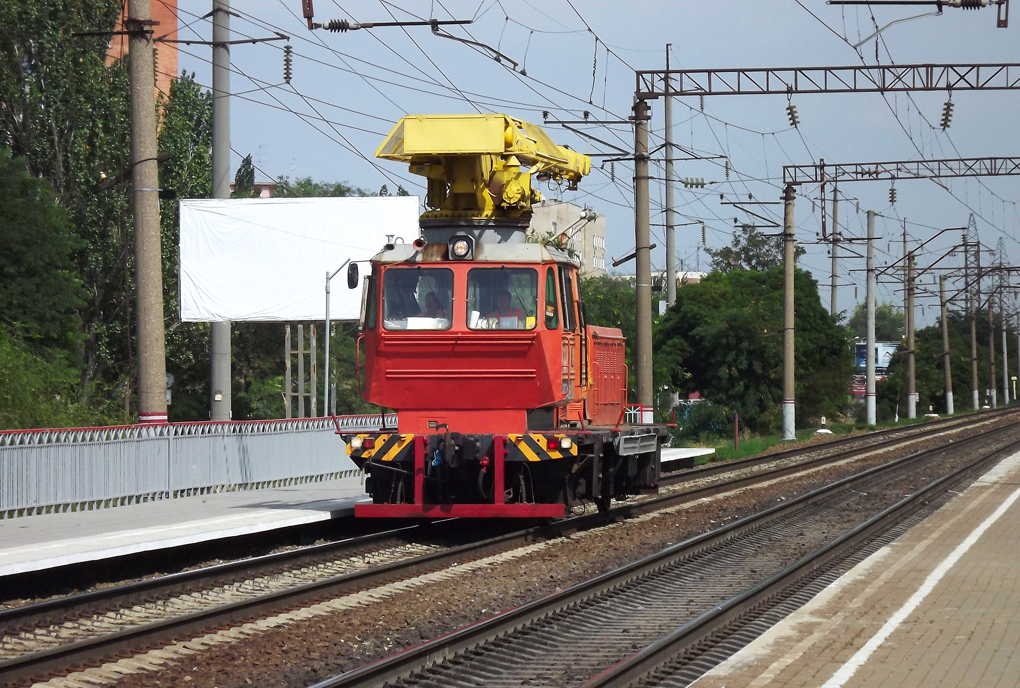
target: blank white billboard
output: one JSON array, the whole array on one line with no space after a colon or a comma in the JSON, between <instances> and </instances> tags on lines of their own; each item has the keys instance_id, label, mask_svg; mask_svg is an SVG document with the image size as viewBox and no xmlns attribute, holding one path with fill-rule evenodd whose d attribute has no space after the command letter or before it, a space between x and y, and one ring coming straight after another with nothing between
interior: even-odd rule
<instances>
[{"instance_id":1,"label":"blank white billboard","mask_svg":"<svg viewBox=\"0 0 1020 688\"><path fill-rule=\"evenodd\" d=\"M296 198L276 199L197 199L180 201L180 320L194 322L243 321L297 321L322 320L325 315L325 272L333 272L346 260L365 261L380 251L390 234L409 243L418 236L418 199L414 196L392 197ZM359 316L362 288L347 289L346 268L331 281L330 318L336 320L356 320ZM368 265L361 264L362 276Z\"/></svg>"}]
</instances>

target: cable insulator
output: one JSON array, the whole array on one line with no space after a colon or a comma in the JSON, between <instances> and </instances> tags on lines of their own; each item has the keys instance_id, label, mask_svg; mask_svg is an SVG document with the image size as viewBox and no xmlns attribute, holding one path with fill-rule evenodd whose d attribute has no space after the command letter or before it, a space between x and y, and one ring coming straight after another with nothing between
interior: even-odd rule
<instances>
[{"instance_id":1,"label":"cable insulator","mask_svg":"<svg viewBox=\"0 0 1020 688\"><path fill-rule=\"evenodd\" d=\"M334 19L329 21L321 26L328 31L336 33L344 33L352 29L351 23L347 20L338 20ZM354 28L358 28L356 25Z\"/></svg>"},{"instance_id":2,"label":"cable insulator","mask_svg":"<svg viewBox=\"0 0 1020 688\"><path fill-rule=\"evenodd\" d=\"M699 101L700 111L704 113L704 95L700 95L699 97Z\"/></svg>"},{"instance_id":3,"label":"cable insulator","mask_svg":"<svg viewBox=\"0 0 1020 688\"><path fill-rule=\"evenodd\" d=\"M290 44L284 46L284 51L283 74L285 83L289 85L291 82L292 76L293 54L293 48Z\"/></svg>"},{"instance_id":4,"label":"cable insulator","mask_svg":"<svg viewBox=\"0 0 1020 688\"><path fill-rule=\"evenodd\" d=\"M615 183L615 162L611 162L610 165L610 175L611 181Z\"/></svg>"},{"instance_id":5,"label":"cable insulator","mask_svg":"<svg viewBox=\"0 0 1020 688\"><path fill-rule=\"evenodd\" d=\"M702 223L701 230L701 241L703 246L707 246L706 239L706 226Z\"/></svg>"},{"instance_id":6,"label":"cable insulator","mask_svg":"<svg viewBox=\"0 0 1020 688\"><path fill-rule=\"evenodd\" d=\"M796 106L792 103L788 103L786 107L787 112L790 123L792 127L796 128L799 124L799 118L797 112Z\"/></svg>"},{"instance_id":7,"label":"cable insulator","mask_svg":"<svg viewBox=\"0 0 1020 688\"><path fill-rule=\"evenodd\" d=\"M159 65L158 54L158 46L154 44L153 47L153 58L154 80L154 86L158 86L159 74L159 70L158 63Z\"/></svg>"},{"instance_id":8,"label":"cable insulator","mask_svg":"<svg viewBox=\"0 0 1020 688\"><path fill-rule=\"evenodd\" d=\"M965 10L981 9L986 3L983 2L983 0L960 0L960 7Z\"/></svg>"},{"instance_id":9,"label":"cable insulator","mask_svg":"<svg viewBox=\"0 0 1020 688\"><path fill-rule=\"evenodd\" d=\"M941 121L941 128L944 130L950 127L954 106L954 104L951 100L947 100L944 106Z\"/></svg>"},{"instance_id":10,"label":"cable insulator","mask_svg":"<svg viewBox=\"0 0 1020 688\"><path fill-rule=\"evenodd\" d=\"M730 166L730 162L727 158L724 162L724 166L725 178L728 182L730 179L731 168Z\"/></svg>"},{"instance_id":11,"label":"cable insulator","mask_svg":"<svg viewBox=\"0 0 1020 688\"><path fill-rule=\"evenodd\" d=\"M889 201L890 205L895 204L897 199L897 193L895 187L890 187L889 192Z\"/></svg>"}]
</instances>

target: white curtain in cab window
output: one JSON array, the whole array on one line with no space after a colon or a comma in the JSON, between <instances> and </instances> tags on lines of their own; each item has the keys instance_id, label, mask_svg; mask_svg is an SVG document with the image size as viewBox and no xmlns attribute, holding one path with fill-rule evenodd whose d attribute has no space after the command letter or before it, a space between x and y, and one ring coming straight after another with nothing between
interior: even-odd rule
<instances>
[{"instance_id":1,"label":"white curtain in cab window","mask_svg":"<svg viewBox=\"0 0 1020 688\"><path fill-rule=\"evenodd\" d=\"M347 259L358 261L369 259L383 248L389 234L411 243L418 235L419 198L412 196L393 197L345 198L231 199L182 200L180 204L180 320L194 322L239 321L298 321L323 320L325 313L325 277L328 270L331 274ZM360 313L362 278L357 289L347 289L346 268L331 281L330 312L331 320L356 320ZM369 266L363 263L359 266L363 278Z\"/></svg>"}]
</instances>

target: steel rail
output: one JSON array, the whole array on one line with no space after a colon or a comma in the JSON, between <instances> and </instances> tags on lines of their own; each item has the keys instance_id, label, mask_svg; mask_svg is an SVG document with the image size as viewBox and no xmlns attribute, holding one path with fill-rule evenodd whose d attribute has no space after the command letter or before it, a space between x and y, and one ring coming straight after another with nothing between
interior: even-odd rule
<instances>
[{"instance_id":1,"label":"steel rail","mask_svg":"<svg viewBox=\"0 0 1020 688\"><path fill-rule=\"evenodd\" d=\"M765 523L887 472L896 470L945 450L944 446L924 450L843 479L763 511L686 540L645 558L536 600L357 669L315 684L312 688L367 688L406 678L417 672L521 628L532 622L572 607L680 559L694 555L722 542L759 528ZM1015 430L1011 425L954 442L954 449Z\"/></svg>"},{"instance_id":2,"label":"steel rail","mask_svg":"<svg viewBox=\"0 0 1020 688\"><path fill-rule=\"evenodd\" d=\"M733 480L630 504L616 506L607 513L567 519L361 571L351 572L257 597L76 642L0 662L0 679L15 682L65 670L72 666L97 664L100 658L162 644L228 624L241 623L263 613L271 613L358 590L381 583L434 570L572 531L584 530L759 483L876 450L876 443L832 456L825 456ZM0 613L0 628L25 627L51 620L59 623L75 613L120 607L237 579L233 574L242 571L271 571L361 548L380 546L389 542L407 542L406 536L422 526L413 526L301 550L230 563L4 611ZM881 445L918 441L928 434L945 430L933 423L920 432L898 440L884 440ZM733 470L749 467L749 460L759 463L781 461L785 456L781 453L726 464ZM836 442L811 446L810 451L830 449ZM987 414L967 416L972 422L988 420ZM458 526L454 520L446 520L443 526L455 530ZM692 479L705 476L689 470L685 475Z\"/></svg>"},{"instance_id":3,"label":"steel rail","mask_svg":"<svg viewBox=\"0 0 1020 688\"><path fill-rule=\"evenodd\" d=\"M757 585L711 610L695 620L611 667L590 681L582 684L581 688L608 688L629 685L686 653L694 655L685 659L692 661L699 654L695 648L700 645L717 645L722 635L733 635L749 614L759 615L764 607L772 606L777 599L785 598L791 589L805 586L809 581L854 552L879 534L890 529L921 508L938 494L946 491L976 473L985 470L1001 458L1003 452L1020 450L1020 440L1005 447L998 448L920 489L818 550L810 554Z\"/></svg>"}]
</instances>

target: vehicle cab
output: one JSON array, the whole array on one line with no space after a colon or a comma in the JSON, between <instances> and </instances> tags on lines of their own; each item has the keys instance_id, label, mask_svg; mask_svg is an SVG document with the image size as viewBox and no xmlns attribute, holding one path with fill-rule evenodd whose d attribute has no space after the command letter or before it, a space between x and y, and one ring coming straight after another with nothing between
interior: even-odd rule
<instances>
[{"instance_id":1,"label":"vehicle cab","mask_svg":"<svg viewBox=\"0 0 1020 688\"><path fill-rule=\"evenodd\" d=\"M577 293L577 263L566 252L534 242L487 243L482 230L427 231L430 241L389 245L372 259L372 270L364 302L359 350L363 353L363 395L369 401L398 411L399 433L428 433L444 426L461 433L521 433L530 430L548 430L583 423L583 391L587 384L583 314Z\"/></svg>"}]
</instances>

